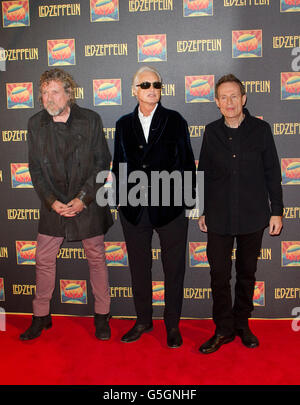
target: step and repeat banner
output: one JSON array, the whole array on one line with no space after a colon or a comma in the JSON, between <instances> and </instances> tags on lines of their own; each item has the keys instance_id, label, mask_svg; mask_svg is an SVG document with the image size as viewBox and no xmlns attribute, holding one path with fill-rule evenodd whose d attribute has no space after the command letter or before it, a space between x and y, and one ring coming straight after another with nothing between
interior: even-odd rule
<instances>
[{"instance_id":1,"label":"step and repeat banner","mask_svg":"<svg viewBox=\"0 0 300 405\"><path fill-rule=\"evenodd\" d=\"M255 308L253 314L254 318L290 318L294 308L300 307L300 114L300 0L41 0L20 0L15 1L1 1L0 56L0 271L0 307L9 313L32 313L32 301L35 290L35 251L40 202L32 186L28 169L27 146L27 120L41 109L38 99L38 85L40 76L44 71L57 66L70 72L78 84L76 98L78 105L94 110L101 115L109 148L113 154L115 123L119 117L135 109L136 101L131 92L132 75L145 63L158 69L163 78L162 103L165 107L179 111L188 122L196 163L199 155L205 125L220 117L214 101L214 85L221 75L232 72L244 82L248 98L247 107L251 114L270 122L282 167L282 182L285 206L283 231L279 237L270 237L266 230L258 263L257 280L253 299ZM52 314L93 315L93 304L86 255L80 242L69 243L64 241L57 258L57 280L51 308ZM195 209L190 212L183 308L182 318L210 318L212 305L209 269L206 254L206 235L200 232L198 226L199 212ZM111 314L117 317L135 317L127 252L118 213L112 206L114 225L106 236L106 254L110 280ZM160 318L164 308L164 287L159 238L153 235L153 300L154 316ZM235 248L231 256L235 264Z\"/></svg>"}]
</instances>

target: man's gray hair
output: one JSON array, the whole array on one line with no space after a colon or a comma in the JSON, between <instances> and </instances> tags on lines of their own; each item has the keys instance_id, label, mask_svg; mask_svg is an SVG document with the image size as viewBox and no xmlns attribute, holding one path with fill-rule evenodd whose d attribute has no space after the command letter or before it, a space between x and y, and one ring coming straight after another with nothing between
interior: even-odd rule
<instances>
[{"instance_id":1,"label":"man's gray hair","mask_svg":"<svg viewBox=\"0 0 300 405\"><path fill-rule=\"evenodd\" d=\"M162 79L160 73L154 68L146 65L142 67L137 70L133 77L132 84L133 89L138 83L138 78L140 74L146 71L152 72L152 73L156 74L160 81L162 82Z\"/></svg>"}]
</instances>

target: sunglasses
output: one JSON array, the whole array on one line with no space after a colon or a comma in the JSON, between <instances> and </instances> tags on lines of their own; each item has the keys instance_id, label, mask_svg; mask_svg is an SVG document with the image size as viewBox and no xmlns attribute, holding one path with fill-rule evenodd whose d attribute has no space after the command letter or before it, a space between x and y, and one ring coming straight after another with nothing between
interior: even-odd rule
<instances>
[{"instance_id":1,"label":"sunglasses","mask_svg":"<svg viewBox=\"0 0 300 405\"><path fill-rule=\"evenodd\" d=\"M162 87L162 83L158 81L156 81L152 83L151 83L147 81L141 83L136 85L137 86L138 86L142 89L149 89L153 84L153 88L156 89L161 89Z\"/></svg>"}]
</instances>

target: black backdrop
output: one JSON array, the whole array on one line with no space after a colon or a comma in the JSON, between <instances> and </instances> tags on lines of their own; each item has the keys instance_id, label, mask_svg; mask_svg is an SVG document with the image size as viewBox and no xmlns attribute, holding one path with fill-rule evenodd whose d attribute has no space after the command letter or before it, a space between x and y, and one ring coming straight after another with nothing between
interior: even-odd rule
<instances>
[{"instance_id":1,"label":"black backdrop","mask_svg":"<svg viewBox=\"0 0 300 405\"><path fill-rule=\"evenodd\" d=\"M31 185L27 162L27 122L29 117L41 109L38 100L38 81L42 72L57 65L71 72L78 84L76 96L78 105L98 111L102 118L109 147L113 153L115 122L120 116L133 110L136 101L131 92L131 80L135 71L146 62L160 71L164 84L162 102L166 107L178 110L188 121L195 159L198 159L205 124L218 118L219 113L214 102L214 83L221 75L232 72L245 83L248 100L247 106L251 113L269 122L273 130L282 169L285 210L284 229L279 237L270 237L266 231L258 266L253 318L289 318L293 308L299 306L300 235L299 231L300 143L299 103L300 97L300 64L299 1L291 0L110 0L74 0L64 1L20 0L16 1L2 1L2 19L0 47L0 157L0 306L8 313L31 313L35 282L34 254L40 203ZM57 283L52 303L52 314L89 315L93 314L93 301L89 284L87 261L80 242L72 243L64 242L57 259ZM195 210L190 214L183 313L184 318L211 318L211 296L209 270L205 253L206 236L199 231L197 223L199 213ZM111 314L118 317L135 316L125 242L117 212L112 208L115 223L106 236L106 248L112 299ZM159 242L155 234L153 241L153 294L154 314L157 318L162 316L164 291Z\"/></svg>"}]
</instances>

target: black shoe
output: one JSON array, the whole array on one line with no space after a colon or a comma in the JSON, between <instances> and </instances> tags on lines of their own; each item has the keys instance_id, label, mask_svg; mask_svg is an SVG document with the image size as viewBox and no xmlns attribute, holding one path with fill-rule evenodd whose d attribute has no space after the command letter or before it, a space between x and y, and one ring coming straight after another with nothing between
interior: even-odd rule
<instances>
[{"instance_id":1,"label":"black shoe","mask_svg":"<svg viewBox=\"0 0 300 405\"><path fill-rule=\"evenodd\" d=\"M230 335L226 336L216 334L211 338L199 348L199 351L203 353L204 354L208 354L212 353L216 351L224 344L226 344L234 340L235 336L235 334Z\"/></svg>"},{"instance_id":2,"label":"black shoe","mask_svg":"<svg viewBox=\"0 0 300 405\"><path fill-rule=\"evenodd\" d=\"M43 329L48 329L52 327L52 321L50 313L49 315L41 317L38 317L33 315L32 318L32 323L30 327L22 334L20 335L20 339L23 340L29 340L34 339L40 336Z\"/></svg>"},{"instance_id":3,"label":"black shoe","mask_svg":"<svg viewBox=\"0 0 300 405\"><path fill-rule=\"evenodd\" d=\"M167 331L167 343L168 347L173 348L177 348L181 346L183 342L182 337L181 335L178 327L174 328L171 328L171 329Z\"/></svg>"},{"instance_id":4,"label":"black shoe","mask_svg":"<svg viewBox=\"0 0 300 405\"><path fill-rule=\"evenodd\" d=\"M247 328L236 329L236 335L238 335L241 339L242 343L247 347L250 348L254 348L258 346L259 346L259 341L257 337L252 333L249 327L245 327Z\"/></svg>"},{"instance_id":5,"label":"black shoe","mask_svg":"<svg viewBox=\"0 0 300 405\"><path fill-rule=\"evenodd\" d=\"M110 314L96 314L95 312L94 317L94 323L96 328L95 335L99 340L109 340L111 336L111 332L109 324Z\"/></svg>"},{"instance_id":6,"label":"black shoe","mask_svg":"<svg viewBox=\"0 0 300 405\"><path fill-rule=\"evenodd\" d=\"M137 341L141 336L144 333L149 332L153 329L153 325L152 322L148 324L135 324L133 328L128 331L121 339L122 342L124 342L128 343Z\"/></svg>"}]
</instances>

